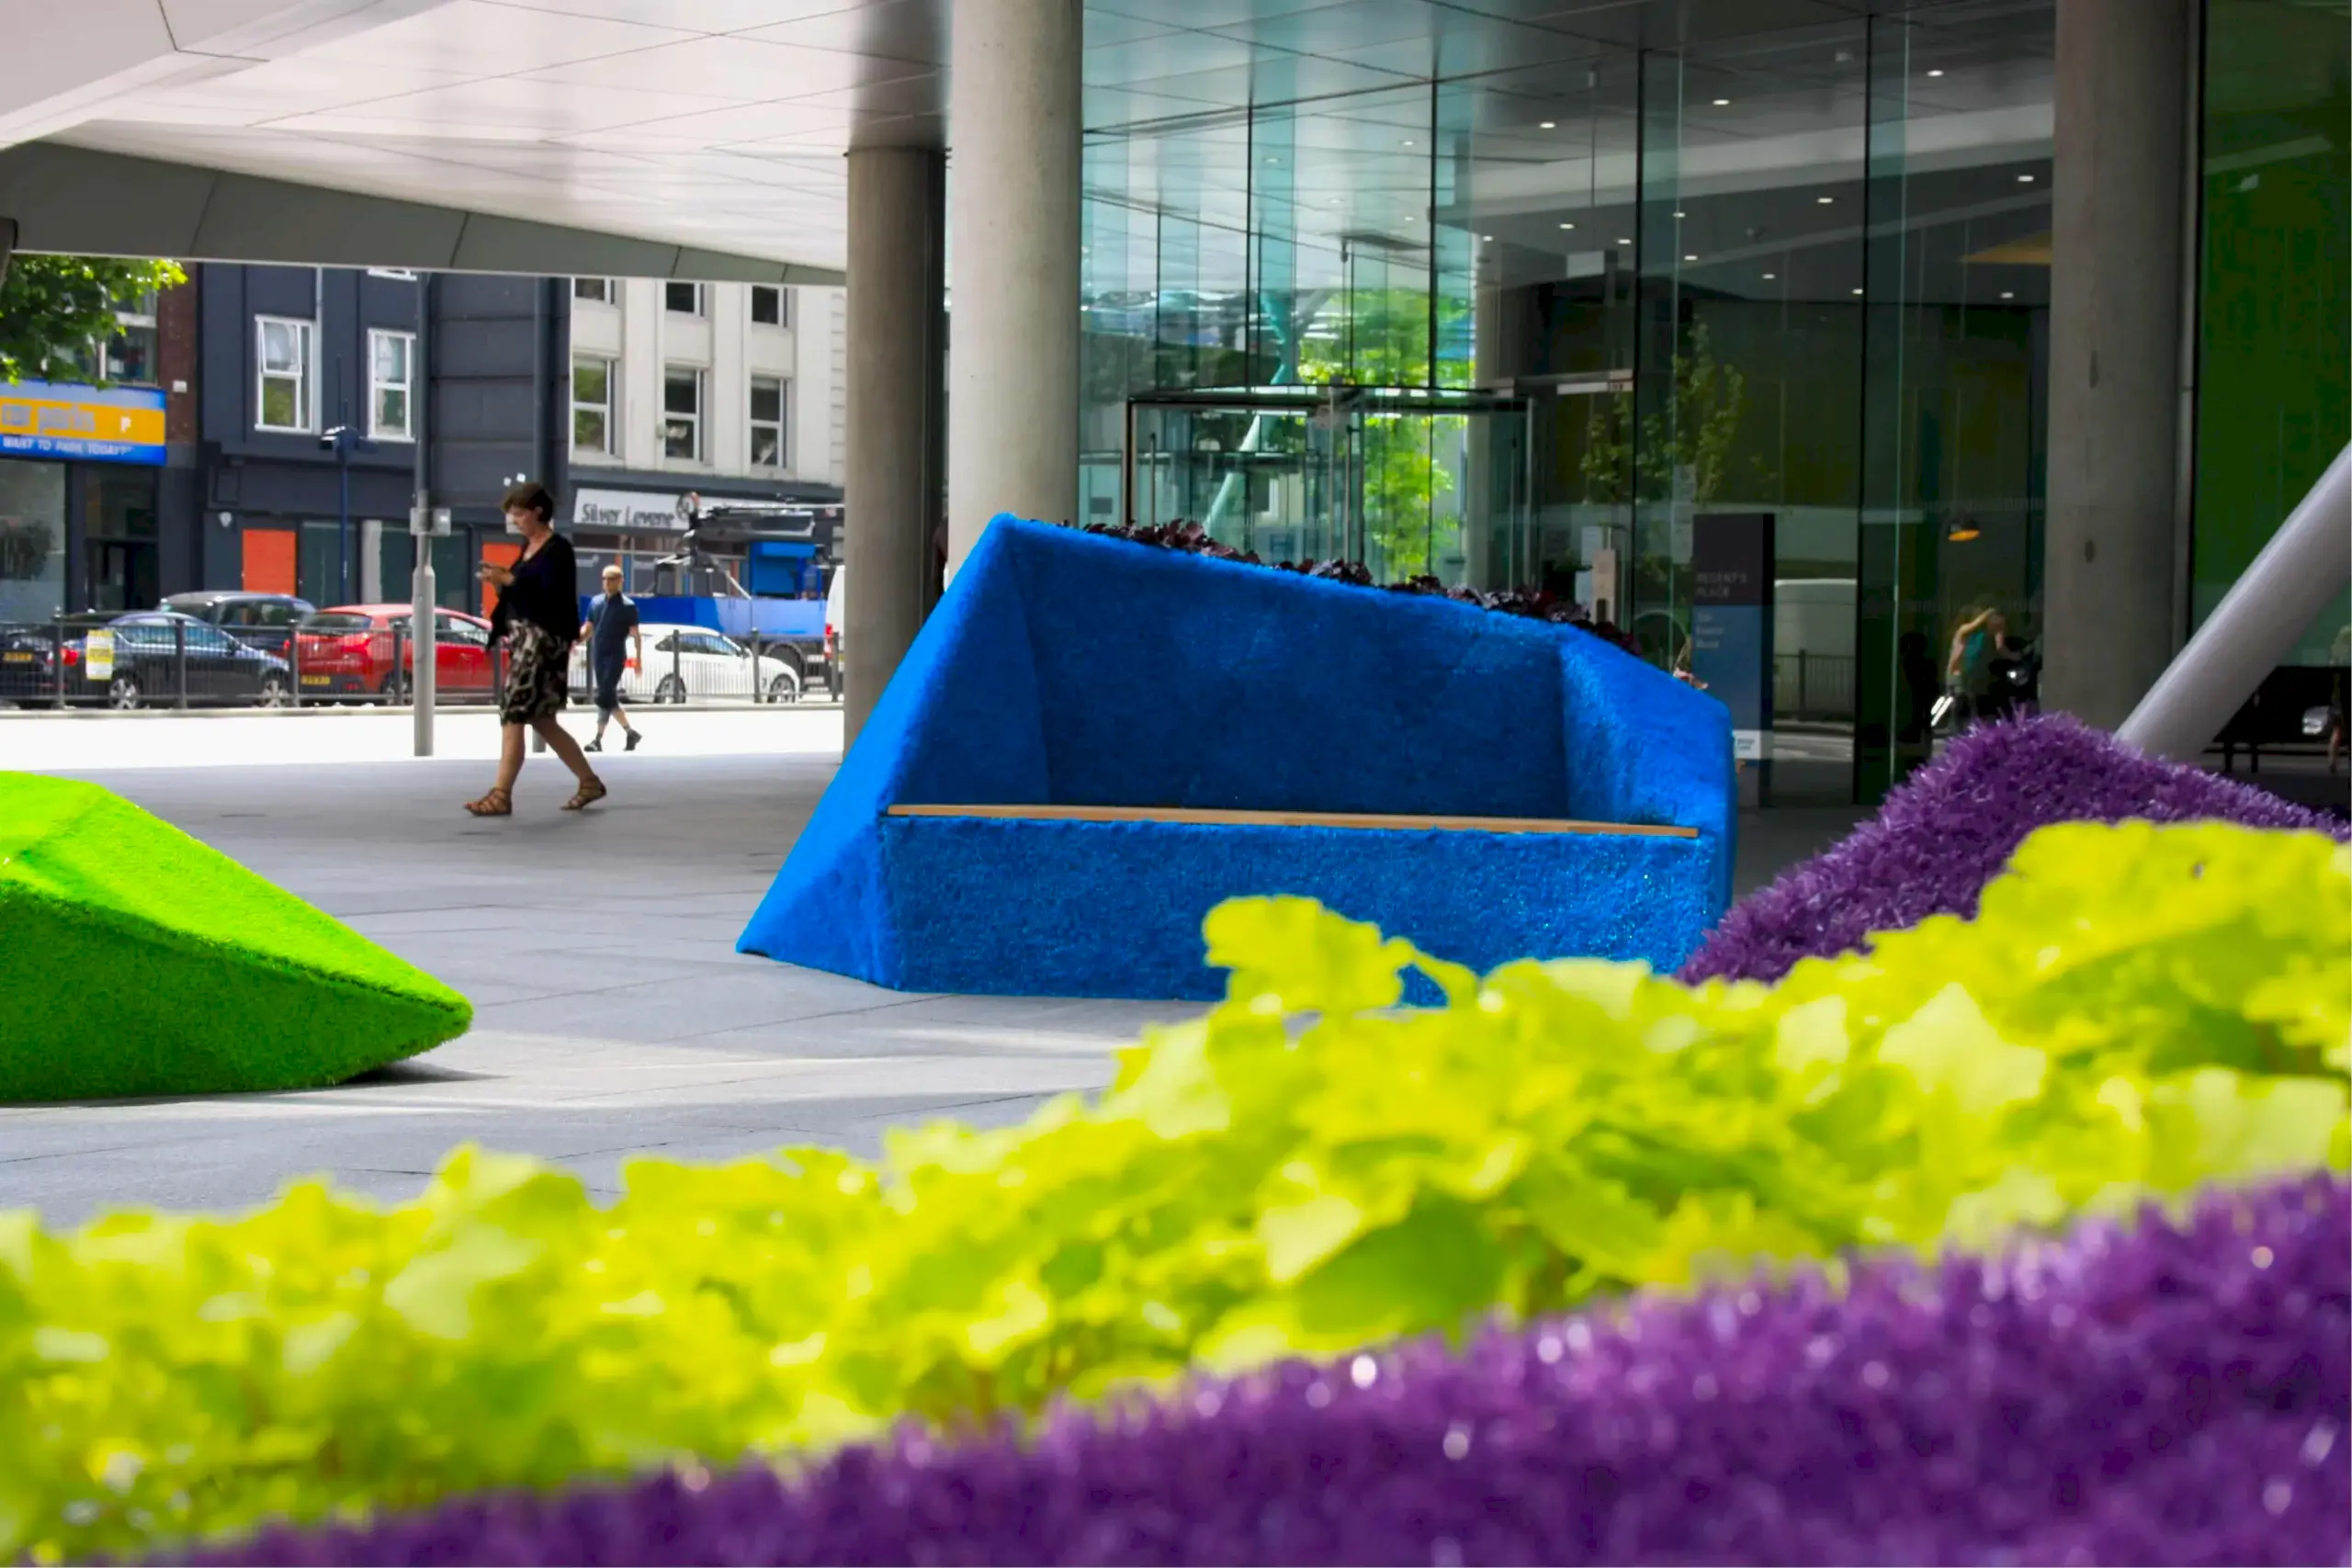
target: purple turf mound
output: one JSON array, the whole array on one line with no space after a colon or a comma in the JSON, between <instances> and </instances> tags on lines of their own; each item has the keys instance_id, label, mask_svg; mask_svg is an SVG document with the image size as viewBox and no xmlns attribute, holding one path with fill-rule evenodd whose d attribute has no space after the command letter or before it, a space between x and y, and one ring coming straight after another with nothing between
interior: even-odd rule
<instances>
[{"instance_id":1,"label":"purple turf mound","mask_svg":"<svg viewBox=\"0 0 2352 1568\"><path fill-rule=\"evenodd\" d=\"M915 1433L840 1454L795 1482L757 1468L537 1496L476 1497L363 1529L273 1533L196 1561L245 1564L1883 1562L2342 1563L2351 1544L2352 1195L2341 1181L2314 1178L2251 1193L2210 1195L2185 1224L2088 1224L2064 1243L2031 1243L2004 1260L1865 1264L1842 1296L1814 1279L1634 1306L1481 1338L1460 1357L1426 1342L1325 1368L1297 1362L1107 1416L1067 1410L1030 1443L1003 1433L950 1442Z\"/></svg>"},{"instance_id":2,"label":"purple turf mound","mask_svg":"<svg viewBox=\"0 0 2352 1568\"><path fill-rule=\"evenodd\" d=\"M2048 716L1973 728L1888 797L1878 815L1833 849L1794 868L1734 907L1680 973L1683 979L1777 979L1801 960L1858 951L1871 933L1908 928L1935 914L1973 915L1981 892L2033 829L2061 821L2222 819L2256 828L2310 829L2346 837L2346 824L2192 766L2154 759L2066 716Z\"/></svg>"}]
</instances>

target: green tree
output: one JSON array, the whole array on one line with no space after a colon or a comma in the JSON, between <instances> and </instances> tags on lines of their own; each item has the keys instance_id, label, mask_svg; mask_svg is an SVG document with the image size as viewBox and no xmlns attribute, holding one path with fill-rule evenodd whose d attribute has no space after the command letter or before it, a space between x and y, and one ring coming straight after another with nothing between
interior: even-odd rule
<instances>
[{"instance_id":1,"label":"green tree","mask_svg":"<svg viewBox=\"0 0 2352 1568\"><path fill-rule=\"evenodd\" d=\"M47 377L52 368L79 370L91 344L108 342L116 333L118 303L187 282L186 273L172 261L19 254L11 259L0 286L0 378L11 383Z\"/></svg>"},{"instance_id":2,"label":"green tree","mask_svg":"<svg viewBox=\"0 0 2352 1568\"><path fill-rule=\"evenodd\" d=\"M1435 454L1459 434L1460 415L1401 415L1362 419L1363 488L1366 555L1394 577L1428 571L1435 560L1439 534L1453 530L1451 518L1441 527L1436 500L1453 488L1453 477ZM1430 371L1429 298L1419 289L1355 289L1335 297L1329 335L1306 337L1300 353L1299 379L1308 385L1422 389L1430 384Z\"/></svg>"},{"instance_id":3,"label":"green tree","mask_svg":"<svg viewBox=\"0 0 2352 1568\"><path fill-rule=\"evenodd\" d=\"M1641 488L1646 500L1671 496L1674 472L1688 468L1694 475L1693 502L1703 504L1713 500L1722 487L1726 463L1747 408L1744 377L1736 367L1719 364L1713 355L1707 325L1701 321L1690 328L1687 350L1674 356L1671 410L1654 412L1641 421ZM1630 498L1634 471L1634 395L1629 391L1595 400L1581 466L1591 501L1614 503Z\"/></svg>"}]
</instances>

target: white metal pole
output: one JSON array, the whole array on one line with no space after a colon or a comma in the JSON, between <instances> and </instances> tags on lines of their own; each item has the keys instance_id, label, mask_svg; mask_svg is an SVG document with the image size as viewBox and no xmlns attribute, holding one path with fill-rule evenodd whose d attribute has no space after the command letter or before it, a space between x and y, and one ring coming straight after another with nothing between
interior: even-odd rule
<instances>
[{"instance_id":1,"label":"white metal pole","mask_svg":"<svg viewBox=\"0 0 2352 1568\"><path fill-rule=\"evenodd\" d=\"M412 688L414 755L427 758L435 754L435 716L437 669L436 582L432 559L433 546L432 515L429 509L421 505L412 525L416 560L413 581L412 644L414 668Z\"/></svg>"},{"instance_id":2,"label":"white metal pole","mask_svg":"<svg viewBox=\"0 0 2352 1568\"><path fill-rule=\"evenodd\" d=\"M2119 737L2154 755L2194 761L2326 605L2352 581L2352 446L2345 448L2127 719Z\"/></svg>"}]
</instances>

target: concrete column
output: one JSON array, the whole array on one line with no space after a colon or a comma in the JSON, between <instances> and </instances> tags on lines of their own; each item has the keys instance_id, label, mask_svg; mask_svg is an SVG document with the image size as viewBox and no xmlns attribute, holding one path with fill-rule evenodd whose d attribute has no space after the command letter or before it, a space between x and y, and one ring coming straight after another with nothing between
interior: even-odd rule
<instances>
[{"instance_id":1,"label":"concrete column","mask_svg":"<svg viewBox=\"0 0 2352 1568\"><path fill-rule=\"evenodd\" d=\"M2044 579L2043 703L2108 729L2120 726L2163 672L2177 646L2176 527L2186 170L2194 0L2068 0L2057 8L2048 495Z\"/></svg>"},{"instance_id":2,"label":"concrete column","mask_svg":"<svg viewBox=\"0 0 2352 1568\"><path fill-rule=\"evenodd\" d=\"M869 146L848 152L845 434L845 744L853 742L922 623L932 599L932 543L943 491L944 154L935 148Z\"/></svg>"},{"instance_id":3,"label":"concrete column","mask_svg":"<svg viewBox=\"0 0 2352 1568\"><path fill-rule=\"evenodd\" d=\"M1080 257L1081 0L989 0L956 6L952 43L950 127L954 161L948 483L950 576L973 547L990 515L1005 511L1050 522L1074 521L1077 506Z\"/></svg>"}]
</instances>

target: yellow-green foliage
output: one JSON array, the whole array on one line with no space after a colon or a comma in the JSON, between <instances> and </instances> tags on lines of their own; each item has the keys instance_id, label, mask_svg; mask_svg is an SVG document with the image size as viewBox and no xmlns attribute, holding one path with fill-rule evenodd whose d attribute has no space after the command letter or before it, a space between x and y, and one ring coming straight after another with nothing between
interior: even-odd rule
<instances>
[{"instance_id":1,"label":"yellow-green foliage","mask_svg":"<svg viewBox=\"0 0 2352 1568\"><path fill-rule=\"evenodd\" d=\"M571 1177L521 1161L459 1152L418 1202L385 1213L309 1185L234 1223L130 1214L56 1237L23 1215L0 1222L0 1551L75 1555L334 1508L414 1504L456 1490L833 1440L890 1417L1034 1407L1054 1393L1459 1325L1491 1309L1536 1314L1741 1258L1977 1238L2122 1196L2346 1159L2346 1066L2352 1010L2352 856L2324 840L2224 827L2054 828L2031 840L1972 925L1945 918L1882 941L1870 957L1805 964L1778 987L1687 987L1607 962L1520 964L1481 980L1299 901L1238 901L1210 917L1212 959L1235 970L1228 1001L1203 1021L1153 1032L1095 1105L1062 1100L1012 1132L940 1127L895 1138L878 1168L818 1150L711 1169L638 1163L617 1205L599 1211ZM1404 966L1421 966L1452 998L1444 1010L1397 1010Z\"/></svg>"}]
</instances>

